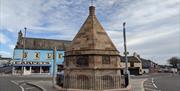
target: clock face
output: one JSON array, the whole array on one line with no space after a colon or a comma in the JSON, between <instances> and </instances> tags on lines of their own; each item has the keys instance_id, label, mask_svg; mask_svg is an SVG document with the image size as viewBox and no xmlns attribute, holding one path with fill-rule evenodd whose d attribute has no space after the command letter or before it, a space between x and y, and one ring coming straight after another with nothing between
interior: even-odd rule
<instances>
[{"instance_id":1,"label":"clock face","mask_svg":"<svg viewBox=\"0 0 180 91\"><path fill-rule=\"evenodd\" d=\"M77 56L76 61L77 66L81 67L85 67L89 65L88 56Z\"/></svg>"}]
</instances>

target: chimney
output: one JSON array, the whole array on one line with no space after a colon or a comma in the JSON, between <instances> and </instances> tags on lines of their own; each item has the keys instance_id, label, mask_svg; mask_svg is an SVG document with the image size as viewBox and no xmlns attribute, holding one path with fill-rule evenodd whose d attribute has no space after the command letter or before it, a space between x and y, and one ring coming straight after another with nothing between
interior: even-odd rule
<instances>
[{"instance_id":1,"label":"chimney","mask_svg":"<svg viewBox=\"0 0 180 91\"><path fill-rule=\"evenodd\" d=\"M135 51L133 54L134 57L137 57L137 53Z\"/></svg>"},{"instance_id":2,"label":"chimney","mask_svg":"<svg viewBox=\"0 0 180 91\"><path fill-rule=\"evenodd\" d=\"M90 6L89 9L89 15L95 15L95 7L94 6Z\"/></svg>"}]
</instances>

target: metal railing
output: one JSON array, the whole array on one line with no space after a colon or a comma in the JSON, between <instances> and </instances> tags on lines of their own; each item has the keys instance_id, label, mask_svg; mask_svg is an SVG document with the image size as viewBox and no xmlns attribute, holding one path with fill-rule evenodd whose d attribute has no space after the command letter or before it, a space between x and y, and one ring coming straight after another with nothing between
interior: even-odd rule
<instances>
[{"instance_id":1,"label":"metal railing","mask_svg":"<svg viewBox=\"0 0 180 91\"><path fill-rule=\"evenodd\" d=\"M62 76L58 78L60 79L57 79L57 83L60 87L61 86L66 89L79 89L94 90L112 89L114 89L123 88L124 86L124 77L120 75L115 75L111 76L113 75L98 76L94 76L78 75L72 75L70 76L68 75L64 77Z\"/></svg>"}]
</instances>

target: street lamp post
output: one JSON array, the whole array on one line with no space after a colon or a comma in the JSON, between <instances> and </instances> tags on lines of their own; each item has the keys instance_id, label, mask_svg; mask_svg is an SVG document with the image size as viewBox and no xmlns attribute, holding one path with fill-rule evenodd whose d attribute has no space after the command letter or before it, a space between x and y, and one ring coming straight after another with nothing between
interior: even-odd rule
<instances>
[{"instance_id":1,"label":"street lamp post","mask_svg":"<svg viewBox=\"0 0 180 91\"><path fill-rule=\"evenodd\" d=\"M22 56L22 60L21 65L22 63L21 71L21 75L23 75L24 67L23 68L24 62L24 54L25 46L25 42L26 32L27 28L25 26L24 31L25 29L24 33L23 44Z\"/></svg>"},{"instance_id":2,"label":"street lamp post","mask_svg":"<svg viewBox=\"0 0 180 91\"><path fill-rule=\"evenodd\" d=\"M124 73L125 79L125 86L127 87L129 83L129 77L128 66L128 62L127 53L128 55L126 44L126 32L125 27L126 23L124 21L123 26L123 34L124 44L124 48L125 62L125 75Z\"/></svg>"},{"instance_id":3,"label":"street lamp post","mask_svg":"<svg viewBox=\"0 0 180 91\"><path fill-rule=\"evenodd\" d=\"M56 47L54 47L53 54L53 77L52 81L53 83L53 87L55 87L56 81L56 51L57 51Z\"/></svg>"}]
</instances>

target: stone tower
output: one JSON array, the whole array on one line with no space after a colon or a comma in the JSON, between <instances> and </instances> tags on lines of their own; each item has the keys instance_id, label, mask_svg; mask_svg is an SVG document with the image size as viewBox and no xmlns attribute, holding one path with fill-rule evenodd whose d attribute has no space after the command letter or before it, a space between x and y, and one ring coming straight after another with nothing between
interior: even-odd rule
<instances>
[{"instance_id":1,"label":"stone tower","mask_svg":"<svg viewBox=\"0 0 180 91\"><path fill-rule=\"evenodd\" d=\"M102 90L109 89L107 90L121 88L121 75L120 68L121 70L120 63L120 59L118 50L116 48L96 17L95 12L95 7L90 5L89 10L89 15L85 22L80 29L80 30L76 35L71 44L69 48L65 53L65 61L64 80L64 84L63 88L70 89L74 89L89 90Z\"/></svg>"}]
</instances>

